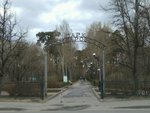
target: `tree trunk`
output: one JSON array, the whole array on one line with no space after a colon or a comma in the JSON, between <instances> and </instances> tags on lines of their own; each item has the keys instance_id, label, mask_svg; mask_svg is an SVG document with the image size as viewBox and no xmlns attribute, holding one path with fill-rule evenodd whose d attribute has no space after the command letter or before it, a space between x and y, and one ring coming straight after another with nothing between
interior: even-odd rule
<instances>
[{"instance_id":1,"label":"tree trunk","mask_svg":"<svg viewBox=\"0 0 150 113\"><path fill-rule=\"evenodd\" d=\"M134 53L133 66L133 71L134 85L134 93L137 94L138 90L138 83L137 70L137 48L135 48Z\"/></svg>"}]
</instances>

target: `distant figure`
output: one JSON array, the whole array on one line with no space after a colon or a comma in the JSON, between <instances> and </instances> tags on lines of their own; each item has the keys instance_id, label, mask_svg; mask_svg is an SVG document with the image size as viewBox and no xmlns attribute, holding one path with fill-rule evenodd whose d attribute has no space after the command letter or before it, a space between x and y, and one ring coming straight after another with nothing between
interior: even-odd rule
<instances>
[{"instance_id":1,"label":"distant figure","mask_svg":"<svg viewBox=\"0 0 150 113\"><path fill-rule=\"evenodd\" d=\"M85 82L85 77L81 76L80 75L80 80L84 80Z\"/></svg>"}]
</instances>

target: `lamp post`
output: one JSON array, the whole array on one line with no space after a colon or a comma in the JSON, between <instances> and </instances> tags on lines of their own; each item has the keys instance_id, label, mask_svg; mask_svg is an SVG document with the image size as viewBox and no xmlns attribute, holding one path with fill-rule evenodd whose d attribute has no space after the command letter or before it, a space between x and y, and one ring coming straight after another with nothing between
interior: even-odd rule
<instances>
[{"instance_id":1,"label":"lamp post","mask_svg":"<svg viewBox=\"0 0 150 113\"><path fill-rule=\"evenodd\" d=\"M105 70L104 65L104 52L103 55L103 60L102 61L100 60L101 58L96 57L96 53L93 53L93 57L99 62L99 70L98 68L99 74L99 84L98 88L99 86L99 90L101 93L102 94L100 95L102 100L104 97L104 75L105 77L104 73L105 75L104 70L105 72L104 68Z\"/></svg>"},{"instance_id":2,"label":"lamp post","mask_svg":"<svg viewBox=\"0 0 150 113\"><path fill-rule=\"evenodd\" d=\"M98 70L97 69L99 76L99 81L98 86L100 92L101 90L101 71L100 66ZM101 95L100 94L100 96L101 96Z\"/></svg>"},{"instance_id":3,"label":"lamp post","mask_svg":"<svg viewBox=\"0 0 150 113\"><path fill-rule=\"evenodd\" d=\"M105 95L105 49L103 47L103 55L102 62L103 74L103 92Z\"/></svg>"},{"instance_id":4,"label":"lamp post","mask_svg":"<svg viewBox=\"0 0 150 113\"><path fill-rule=\"evenodd\" d=\"M47 52L45 52L45 60L44 73L44 96L47 96L47 82L48 68L48 63L47 56Z\"/></svg>"},{"instance_id":5,"label":"lamp post","mask_svg":"<svg viewBox=\"0 0 150 113\"><path fill-rule=\"evenodd\" d=\"M94 63L91 62L90 64L92 69L92 74L93 78L92 76L93 80L93 84L95 87L95 78L96 74L95 71L95 67Z\"/></svg>"}]
</instances>

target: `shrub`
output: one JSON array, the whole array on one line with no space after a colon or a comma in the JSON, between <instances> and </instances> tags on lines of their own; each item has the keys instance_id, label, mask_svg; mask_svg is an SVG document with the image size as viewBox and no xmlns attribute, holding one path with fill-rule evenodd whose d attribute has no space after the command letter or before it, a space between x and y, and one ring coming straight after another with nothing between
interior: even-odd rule
<instances>
[{"instance_id":1,"label":"shrub","mask_svg":"<svg viewBox=\"0 0 150 113\"><path fill-rule=\"evenodd\" d=\"M59 88L60 87L60 83L58 77L53 75L54 76L50 76L48 79L48 88Z\"/></svg>"}]
</instances>

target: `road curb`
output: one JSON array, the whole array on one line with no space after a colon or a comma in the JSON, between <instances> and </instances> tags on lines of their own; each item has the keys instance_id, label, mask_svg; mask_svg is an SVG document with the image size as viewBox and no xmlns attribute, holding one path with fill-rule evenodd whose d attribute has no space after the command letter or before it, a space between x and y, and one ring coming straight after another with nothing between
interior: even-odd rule
<instances>
[{"instance_id":1,"label":"road curb","mask_svg":"<svg viewBox=\"0 0 150 113\"><path fill-rule=\"evenodd\" d=\"M91 86L92 91L95 96L99 102L101 102L105 99L101 99L100 96L95 90L93 86Z\"/></svg>"},{"instance_id":2,"label":"road curb","mask_svg":"<svg viewBox=\"0 0 150 113\"><path fill-rule=\"evenodd\" d=\"M43 101L42 99L42 103L45 103L50 100L56 97L62 93L67 90L67 89L68 88L64 89L55 94L51 96L47 96Z\"/></svg>"},{"instance_id":3,"label":"road curb","mask_svg":"<svg viewBox=\"0 0 150 113\"><path fill-rule=\"evenodd\" d=\"M45 99L41 102L44 103L45 103L50 100L58 96L59 95L72 87L73 87L73 85L77 82L74 83L71 85L63 88L62 90L55 94L51 96L49 96Z\"/></svg>"}]
</instances>

